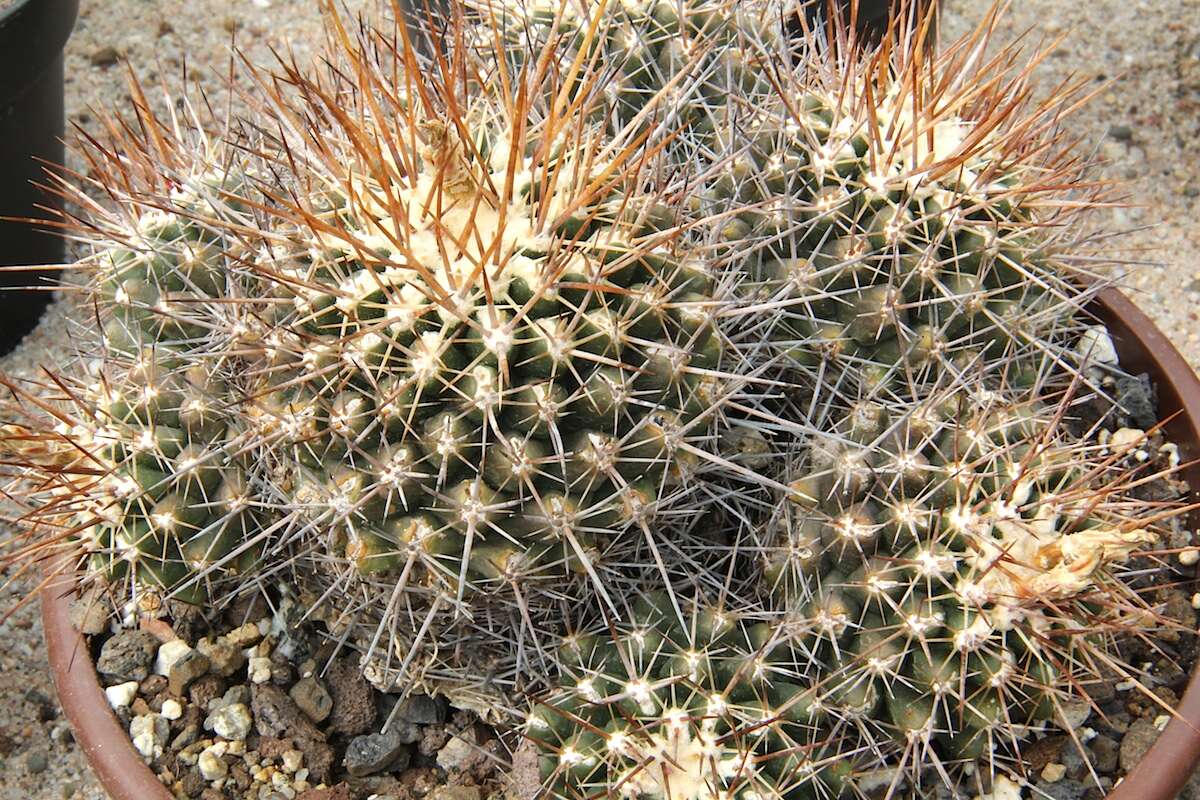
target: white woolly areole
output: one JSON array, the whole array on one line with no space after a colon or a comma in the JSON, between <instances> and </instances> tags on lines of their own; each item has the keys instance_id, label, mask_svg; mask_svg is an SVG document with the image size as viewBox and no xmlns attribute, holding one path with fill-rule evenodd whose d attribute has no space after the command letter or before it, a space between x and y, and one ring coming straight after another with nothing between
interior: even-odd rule
<instances>
[{"instance_id":1,"label":"white woolly areole","mask_svg":"<svg viewBox=\"0 0 1200 800\"><path fill-rule=\"evenodd\" d=\"M614 785L620 784L621 796L631 798L651 797L666 800L726 800L732 796L724 787L736 778L743 780L751 778L755 770L749 753L722 745L709 720L697 726L682 709L665 712L663 723L655 733L625 738L621 741L622 753L637 765L617 776Z\"/></svg>"},{"instance_id":2,"label":"white woolly areole","mask_svg":"<svg viewBox=\"0 0 1200 800\"><path fill-rule=\"evenodd\" d=\"M894 83L883 92L876 90L873 114L869 118L865 112L865 90L861 85L855 90L821 98L834 112L837 122L831 132L831 144L825 147L835 149L856 136L865 137L874 153L874 172L866 177L867 186L880 195L903 186L920 197L933 197L947 207L953 204L954 193L939 180L927 180L926 175L943 163L961 162L947 175L957 190L976 194L1007 187L980 186L980 176L994 159L996 146L991 136L973 139L976 123L960 115L961 109L939 105L932 109L918 109L906 84ZM868 126L874 127L874 137L868 133ZM819 167L822 161L819 157L814 163Z\"/></svg>"},{"instance_id":3,"label":"white woolly areole","mask_svg":"<svg viewBox=\"0 0 1200 800\"><path fill-rule=\"evenodd\" d=\"M1110 565L1126 561L1136 549L1157 540L1155 535L1143 529L1123 531L1115 527L1099 527L1065 533L1059 530L1060 516L1044 506L1034 519L1012 518L996 520L993 529L999 538L980 536L973 540L979 549L967 559L976 568L977 580L960 586L960 592L976 603L991 603L1000 614L989 614L993 626L1001 628L1022 617L1021 609L1035 608L1044 602L1067 599L1090 589L1098 572Z\"/></svg>"}]
</instances>

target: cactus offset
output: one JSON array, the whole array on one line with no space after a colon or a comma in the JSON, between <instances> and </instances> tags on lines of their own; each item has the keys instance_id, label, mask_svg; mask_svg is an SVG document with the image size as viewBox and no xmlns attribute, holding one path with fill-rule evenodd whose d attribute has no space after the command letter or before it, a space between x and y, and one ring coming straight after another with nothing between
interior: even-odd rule
<instances>
[{"instance_id":1,"label":"cactus offset","mask_svg":"<svg viewBox=\"0 0 1200 800\"><path fill-rule=\"evenodd\" d=\"M1115 577L1131 553L1157 541L1154 505L1136 500L1129 490L1147 469L1128 466L1067 434L1058 423L1055 406L1013 390L966 397L952 393L871 414L875 425L831 425L837 438L815 438L791 470L793 493L765 526L761 544L762 590L793 632L792 644L829 669L831 682L872 688L882 701L874 715L904 748L916 744L930 756L947 764L993 754L1020 737L1015 731L1054 716L1093 666L1086 656L1101 631L1117 631L1145 614L1148 606Z\"/></svg>"},{"instance_id":2,"label":"cactus offset","mask_svg":"<svg viewBox=\"0 0 1200 800\"><path fill-rule=\"evenodd\" d=\"M1023 739L1099 679L1098 664L1136 681L1139 670L1122 662L1112 641L1131 629L1156 624L1147 604L1119 577L1131 556L1158 541L1157 521L1176 512L1137 498L1136 484L1165 477L1108 453L1069 431L1077 392L1092 369L1073 352L1083 329L1078 312L1098 285L1072 216L1103 201L1053 127L1079 88L1069 87L1037 107L1026 103L1028 74L1009 53L978 59L982 31L929 62L916 32L900 21L901 47L863 53L855 43L810 32L797 51L776 50L766 59L785 94L746 118L736 134L700 138L709 149L697 193L710 253L745 276L738 295L756 313L732 342L746 360L763 359L790 377L778 403L767 400L756 413L776 435L741 452L746 462L785 492L744 487L730 494L739 533L693 536L694 559L727 581L682 574L684 584L722 587L753 552L758 599L732 594L730 606L769 619L778 633L773 651L786 663L803 665L804 717L774 707L767 727L789 723L785 749L805 754L787 786L756 784L753 776L720 764L770 762L765 752L734 748L737 726L697 703L685 727L653 716L636 720L643 746L630 752L647 774L605 755L604 742L588 735L626 713L614 702L567 700L589 754L558 733L548 750L559 759L549 784L557 796L578 797L623 790L631 796L674 796L654 775L682 774L684 788L706 781L708 796L866 797L870 786L921 793L933 785L964 786L979 760L992 772L1016 774ZM629 660L610 655L595 673L618 685L631 679ZM695 741L710 754L707 772L678 766ZM688 650L693 643L678 636L657 652ZM721 727L722 735L704 740L702 720Z\"/></svg>"},{"instance_id":3,"label":"cactus offset","mask_svg":"<svg viewBox=\"0 0 1200 800\"><path fill-rule=\"evenodd\" d=\"M1030 734L1062 718L1065 706L1104 678L1098 665L1123 679L1139 679L1139 668L1123 663L1112 639L1157 624L1151 606L1120 578L1132 553L1158 541L1157 520L1173 511L1137 497L1137 485L1165 474L1138 460L1127 443L1106 450L1067 430L1059 417L1073 398L1049 390L1002 386L968 398L953 390L874 413L836 406L779 480L793 479L792 492L778 498L771 515L740 535L742 558L758 560L746 580L718 588L727 598L720 608L689 600L677 608L663 595L637 604L617 625L566 637L559 649L565 673L558 688L539 700L528 716L526 732L540 754L545 786L554 797L581 798L608 792L637 797L860 797L880 788L920 797L938 785L967 788L976 772L1018 775L1021 749Z\"/></svg>"},{"instance_id":4,"label":"cactus offset","mask_svg":"<svg viewBox=\"0 0 1200 800\"><path fill-rule=\"evenodd\" d=\"M500 55L512 66L524 64L553 48L563 85L586 104L590 118L603 123L617 139L643 133L652 139L675 138L672 148L680 159L703 161L712 142L723 137L761 101L773 95L773 87L762 66L762 56L786 46L783 22L788 4L774 0L607 0L592 4L512 0L469 0L467 6L485 22L476 29L477 44L486 62ZM500 54L494 53L498 31L501 44Z\"/></svg>"},{"instance_id":5,"label":"cactus offset","mask_svg":"<svg viewBox=\"0 0 1200 800\"><path fill-rule=\"evenodd\" d=\"M537 704L526 724L526 734L538 749L542 774L553 797L581 798L613 793L623 796L687 800L797 796L818 786L836 796L843 785L835 763L821 764L807 757L821 732L806 717L817 691L785 646L779 646L766 624L753 624L717 607L690 605L681 620L664 596L653 596L639 602L619 631L570 635L560 644L565 673L559 687Z\"/></svg>"},{"instance_id":6,"label":"cactus offset","mask_svg":"<svg viewBox=\"0 0 1200 800\"><path fill-rule=\"evenodd\" d=\"M794 63L786 51L777 56L789 68L776 70L785 100L764 106L740 136L727 140L707 191L709 212L729 218L717 239L746 274L745 293L764 315L759 335L769 335L797 367L835 385L851 381L871 393L918 381L939 382L981 364L1004 364L1011 376L1043 361L1045 353L1060 354L1077 330L1070 320L1091 294L1080 283L1095 280L1072 230L1073 215L1102 201L1103 190L1085 181L1068 145L1048 133L1081 89L1072 85L1037 106L1028 102L1028 74L1007 51L987 59L973 59L982 31L932 57L917 44L922 37L904 19L896 23L900 45L866 53L842 39L808 32Z\"/></svg>"}]
</instances>

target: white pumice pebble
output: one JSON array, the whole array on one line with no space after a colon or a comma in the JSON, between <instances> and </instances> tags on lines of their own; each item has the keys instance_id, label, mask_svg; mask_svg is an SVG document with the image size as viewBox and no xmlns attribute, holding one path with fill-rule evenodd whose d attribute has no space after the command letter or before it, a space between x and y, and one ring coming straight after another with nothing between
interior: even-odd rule
<instances>
[{"instance_id":1,"label":"white pumice pebble","mask_svg":"<svg viewBox=\"0 0 1200 800\"><path fill-rule=\"evenodd\" d=\"M158 649L154 666L154 673L158 675L167 676L172 666L181 658L192 650L191 646L181 639L171 639L161 645Z\"/></svg>"},{"instance_id":2,"label":"white pumice pebble","mask_svg":"<svg viewBox=\"0 0 1200 800\"><path fill-rule=\"evenodd\" d=\"M132 703L137 694L139 686L138 681L131 681L105 688L105 694L111 707L115 709L127 707Z\"/></svg>"},{"instance_id":3,"label":"white pumice pebble","mask_svg":"<svg viewBox=\"0 0 1200 800\"><path fill-rule=\"evenodd\" d=\"M162 704L160 713L166 719L173 721L181 718L183 713L183 708L179 701L172 699L166 699Z\"/></svg>"}]
</instances>

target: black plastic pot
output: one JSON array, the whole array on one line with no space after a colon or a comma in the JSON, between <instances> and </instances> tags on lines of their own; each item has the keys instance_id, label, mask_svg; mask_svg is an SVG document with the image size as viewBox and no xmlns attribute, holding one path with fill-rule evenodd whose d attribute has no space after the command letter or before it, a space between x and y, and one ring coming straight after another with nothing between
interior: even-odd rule
<instances>
[{"instance_id":1,"label":"black plastic pot","mask_svg":"<svg viewBox=\"0 0 1200 800\"><path fill-rule=\"evenodd\" d=\"M64 259L65 241L52 231L35 223L11 219L53 219L43 207L55 208L58 200L33 184L46 182L45 163L62 164L64 153L62 141L64 126L64 72L63 49L76 20L79 0L20 0L0 13L0 266L60 264ZM52 273L44 270L16 271L0 271L0 354L8 351L36 325L51 296L47 290L17 290L11 287L47 286Z\"/></svg>"},{"instance_id":2,"label":"black plastic pot","mask_svg":"<svg viewBox=\"0 0 1200 800\"><path fill-rule=\"evenodd\" d=\"M853 21L862 37L869 43L878 43L888 28L892 16L905 13L913 15L914 20L931 6L936 4L940 0L833 0L833 4L848 24ZM826 18L831 0L809 0L807 11L810 24L818 24Z\"/></svg>"}]
</instances>

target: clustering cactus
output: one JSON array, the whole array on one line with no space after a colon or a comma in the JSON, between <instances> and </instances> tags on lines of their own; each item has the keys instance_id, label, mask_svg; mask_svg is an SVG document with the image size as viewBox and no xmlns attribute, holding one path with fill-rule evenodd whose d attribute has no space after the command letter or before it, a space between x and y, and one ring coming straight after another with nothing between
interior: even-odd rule
<instances>
[{"instance_id":1,"label":"clustering cactus","mask_svg":"<svg viewBox=\"0 0 1200 800\"><path fill-rule=\"evenodd\" d=\"M939 785L968 785L981 759L989 770L1020 772L1020 748L1030 732L1055 723L1079 690L1097 680L1097 663L1128 679L1138 674L1109 649L1106 633L1145 624L1148 606L1118 575L1132 551L1157 542L1148 506L1132 517L1132 486L1155 468L1128 466L1132 447L1118 447L1097 458L1096 446L1062 428L1058 415L1070 398L999 384L971 397L952 390L901 407L831 410L833 436L814 437L782 474L792 482L773 504L768 519L743 532L742 552L758 560L721 606L654 595L624 614L621 624L566 636L559 648L564 671L559 687L539 700L526 722L548 787L555 797L580 798L618 791L638 797L802 797L922 796Z\"/></svg>"},{"instance_id":2,"label":"clustering cactus","mask_svg":"<svg viewBox=\"0 0 1200 800\"><path fill-rule=\"evenodd\" d=\"M576 798L617 791L634 796L854 797L961 781L980 758L996 769L1015 768L1026 732L1048 723L1103 662L1130 678L1137 674L1107 651L1104 635L1146 618L1146 604L1116 576L1131 553L1156 542L1154 509L1131 496L1129 466L1065 430L1078 373L1079 308L1089 298L1086 270L1075 268L1064 194L1074 165L1032 132L1055 125L1056 101L1021 114L1026 75L980 87L961 78L976 41L968 41L929 68L913 31L900 24L911 47L873 57L811 35L793 71L777 69L794 55L779 47L755 64L785 87L785 97L747 114L736 134L708 137L685 119L675 126L707 153L696 198L711 259L739 274L738 298L754 311L734 345L788 375L783 399L758 410L776 435L742 453L777 488L750 502L754 488L740 489L737 536L697 536L694 557L722 575L748 576L736 608L768 621L737 637L731 662L754 661L767 637L769 657L790 665L790 675L760 684L728 668L714 684L672 673L680 652L720 652L670 624L657 632L647 662L625 656L642 634L620 632L587 663L569 668L566 683L530 720L556 795ZM797 687L804 713L777 701L742 717L725 704L729 690L765 696L773 685ZM777 761L766 742L797 757L767 782L752 768ZM662 690L634 711L629 698L637 681ZM709 761L702 769L688 760L699 750ZM684 587L707 584L695 576L681 576ZM625 750L608 749L614 729ZM976 69L1005 71L997 60Z\"/></svg>"},{"instance_id":3,"label":"clustering cactus","mask_svg":"<svg viewBox=\"0 0 1200 800\"><path fill-rule=\"evenodd\" d=\"M1034 166L1013 156L1029 126L1047 112L1039 109L1020 126L967 118L970 95L956 97L941 75L919 76L920 60L889 65L885 75L851 66L851 77L826 73L795 80L787 106L762 114L751 134L733 144L729 169L711 186L711 205L737 212L720 232L748 277L745 290L769 316L761 327L799 368L826 370L821 379L854 383L868 393L885 393L899 385L944 381L948 376L1004 362L1011 382L1043 362L1047 352L1063 351L1072 316L1086 296L1055 257L1059 208L1046 179L1055 165ZM1021 91L1016 83L988 100L999 105ZM939 99L926 105L925 93Z\"/></svg>"},{"instance_id":4,"label":"clustering cactus","mask_svg":"<svg viewBox=\"0 0 1200 800\"><path fill-rule=\"evenodd\" d=\"M696 459L685 448L703 448L713 421L701 371L719 368L721 341L711 316L713 281L701 268L681 261L668 249L644 246L636 226L604 219L604 202L591 202L538 230L539 218L560 213L580 194L554 183L577 168L560 157L516 173L514 195L503 209L478 209L480 186L504 184L508 148L479 170L452 161L464 156L430 147L413 184L386 201L408 211L408 220L395 222L381 197L375 214L334 206L326 223L345 231L339 243L330 236L319 252L280 264L279 298L295 300L288 333L296 337L275 358L256 412L266 430L285 429L283 443L305 467L294 488L295 505L344 511L344 553L361 573L418 571L458 597L478 582L523 580L559 563L584 572L603 539L640 523L662 499L690 480ZM463 171L434 190L439 169ZM421 207L440 191L443 211ZM362 195L393 191L364 185Z\"/></svg>"},{"instance_id":5,"label":"clustering cactus","mask_svg":"<svg viewBox=\"0 0 1200 800\"><path fill-rule=\"evenodd\" d=\"M115 209L94 208L95 255L83 262L78 366L35 385L10 383L24 418L7 429L35 534L30 552L66 551L144 612L168 599L216 603L284 581L334 639L362 649L366 674L381 687L445 692L457 703L501 714L523 693L545 691L523 728L542 756L548 790L557 797L838 798L956 783L981 759L1008 771L1024 736L1090 680L1097 664L1123 671L1110 634L1149 615L1120 577L1121 564L1155 539L1163 510L1130 490L1150 473L1091 442L1096 428L1070 424L1079 398L1096 396L1080 340L1084 255L1067 224L1095 199L1053 129L1072 92L1029 106L1026 75L977 53L986 30L933 58L904 14L893 46L865 52L843 28L811 29L787 2L707 0L529 4L470 2L431 58L366 25L352 34L334 17L327 71L250 72L261 120L220 141L186 114L163 121L138 104L137 118L87 156Z\"/></svg>"}]
</instances>

